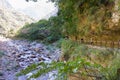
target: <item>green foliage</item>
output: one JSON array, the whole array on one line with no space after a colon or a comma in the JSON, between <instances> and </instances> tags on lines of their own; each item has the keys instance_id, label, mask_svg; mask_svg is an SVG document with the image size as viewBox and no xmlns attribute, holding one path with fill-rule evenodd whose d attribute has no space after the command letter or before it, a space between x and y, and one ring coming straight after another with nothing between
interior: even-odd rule
<instances>
[{"instance_id":1,"label":"green foliage","mask_svg":"<svg viewBox=\"0 0 120 80\"><path fill-rule=\"evenodd\" d=\"M68 36L80 36L78 35L83 36L89 35L93 33L98 34L102 33L105 28L109 26L106 25L108 25L108 21L110 20L112 16L111 16L113 8L114 8L114 5L111 5L115 3L114 2L113 0L51 0L49 1L55 2L59 9L58 15L61 17L61 21L63 21L62 28L63 26L63 33ZM95 30L92 30L92 27L95 27Z\"/></svg>"},{"instance_id":2,"label":"green foliage","mask_svg":"<svg viewBox=\"0 0 120 80\"><path fill-rule=\"evenodd\" d=\"M115 5L111 5L114 4L113 0L52 0L50 1L56 2L56 3L59 8L59 14L64 22L63 26L64 28L64 34L68 35L69 36L80 36L78 35L83 36L90 35L91 33L100 34L102 31L103 33L104 28L106 28L105 24L106 25L108 25L108 18L109 20L112 16L111 17L112 10L114 6ZM92 30L93 24L95 28L95 30Z\"/></svg>"},{"instance_id":3,"label":"green foliage","mask_svg":"<svg viewBox=\"0 0 120 80\"><path fill-rule=\"evenodd\" d=\"M71 74L79 72L79 70L85 68L85 66L90 67L99 67L95 65L94 65L89 62L86 61L86 60L79 58L77 58L77 59L73 61L63 62L53 62L49 64L50 63L44 63L36 64L32 65L24 70L23 69L19 75L27 74L31 70L37 69L37 67L41 67L41 69L38 69L36 73L31 76L30 78L35 78L39 77L39 76L47 73L51 71L56 70L58 71L58 74L54 75L56 76L56 80L62 80L60 79L65 80L68 78L68 74ZM82 75L83 74L87 74L87 72L81 72L80 74Z\"/></svg>"},{"instance_id":4,"label":"green foliage","mask_svg":"<svg viewBox=\"0 0 120 80\"><path fill-rule=\"evenodd\" d=\"M40 41L51 43L56 41L60 39L61 37L62 39L62 32L61 34L62 29L61 24L62 26L62 22L60 22L60 18L58 17L52 17L48 20L41 20L36 23L28 24L26 25L18 32L17 37L21 37L32 40L42 40Z\"/></svg>"},{"instance_id":5,"label":"green foliage","mask_svg":"<svg viewBox=\"0 0 120 80\"><path fill-rule=\"evenodd\" d=\"M17 36L20 37L22 37L33 40L38 39L42 39L43 40L48 34L46 27L48 22L45 20L41 20L37 23L34 23L25 25L20 31L19 31ZM46 34L45 35L45 33L46 33Z\"/></svg>"},{"instance_id":6,"label":"green foliage","mask_svg":"<svg viewBox=\"0 0 120 80\"><path fill-rule=\"evenodd\" d=\"M58 15L59 17L59 22L62 22L62 26L61 24L62 30L63 32L62 33L66 36L73 36L77 37L80 36L80 37L92 35L97 35L104 34L104 33L108 29L110 24L109 24L112 18L112 14L114 10L113 11L114 5L114 0L48 0L54 2L55 2L59 9ZM50 37L47 39L51 39L51 35Z\"/></svg>"},{"instance_id":7,"label":"green foliage","mask_svg":"<svg viewBox=\"0 0 120 80\"><path fill-rule=\"evenodd\" d=\"M0 51L0 56L1 58L4 54L4 52L2 51Z\"/></svg>"},{"instance_id":8,"label":"green foliage","mask_svg":"<svg viewBox=\"0 0 120 80\"><path fill-rule=\"evenodd\" d=\"M111 26L112 14L114 11L115 1L113 0L48 0L54 2L55 2L58 7L59 11L58 14L61 18L61 21L63 21L62 27L63 29L63 34L68 36L83 37L83 36L98 35L96 36L103 34L107 32L109 32L110 29L109 29Z\"/></svg>"},{"instance_id":9,"label":"green foliage","mask_svg":"<svg viewBox=\"0 0 120 80\"><path fill-rule=\"evenodd\" d=\"M108 49L103 49L105 50L101 49L103 50L99 49L94 49L84 45L85 44L81 44L78 42L73 41L71 40L66 40L68 39L62 41L62 50L64 58L65 56L69 59L72 59L78 57L82 57L80 56L85 57L87 56L90 57L90 55L98 55L98 57L102 56L100 57L105 58L109 56L110 55L114 55L115 54L112 50Z\"/></svg>"},{"instance_id":10,"label":"green foliage","mask_svg":"<svg viewBox=\"0 0 120 80\"><path fill-rule=\"evenodd\" d=\"M62 22L60 16L56 16L58 17L51 17L48 21L50 25L47 26L50 26L50 36L47 37L47 40L53 42L54 42L62 38L63 37L65 36L62 34L62 29L63 31L62 27L63 21Z\"/></svg>"},{"instance_id":11,"label":"green foliage","mask_svg":"<svg viewBox=\"0 0 120 80\"><path fill-rule=\"evenodd\" d=\"M99 80L118 80L120 79L119 75L120 77L120 72L118 76L118 73L117 73L120 68L120 63L119 65L120 61L119 63L120 59L119 58L120 54L119 56L120 52L118 51L116 51L109 49L102 50L89 48L87 46L81 45L77 45L79 44L73 41L67 40L66 39L63 43L62 47L64 60L71 61L76 60L76 58L80 58L81 57L87 60L90 60L90 62L96 64L96 63L100 65L102 66L100 66L96 68L98 69L96 69L93 67L91 67L95 70L96 70L98 71L96 72L93 71L94 74L95 72L94 76L95 74L96 76L98 72L99 73L98 76L99 74L100 75L103 77ZM105 64L106 67L103 67L102 65Z\"/></svg>"},{"instance_id":12,"label":"green foliage","mask_svg":"<svg viewBox=\"0 0 120 80\"><path fill-rule=\"evenodd\" d=\"M41 31L39 32L38 28L41 30L41 26L40 28L41 25L35 29L31 29L32 31L29 30L30 36L32 39L40 39L50 42L52 42L60 39L62 35L63 34L70 37L71 36L77 37L78 36L88 36L93 33L98 35L104 32L104 29L106 32L109 26L109 22L111 19L114 6L114 1L112 0L50 0L56 3L59 8L58 17L54 17L49 19L49 21L45 22L48 25L44 25L47 29L49 34L44 36L41 32ZM31 76L31 77L35 77L35 78L41 75L49 72L53 70L58 70L58 75L57 75L59 79L56 80L64 80L60 77L64 77L65 78L63 79L67 79L69 74L75 73L79 72L79 69L82 73L79 74L87 74L88 72L95 73L95 77L97 72L99 74L97 75L102 75L102 76L101 80L119 80L117 71L120 67L119 61L119 57L117 54L117 58L111 50L102 50L92 49L88 47L83 45L79 45L79 44L73 41L69 40L65 40L62 42L63 60L59 62L54 62L50 64L43 63L39 65L37 64L35 64L26 69L22 71L23 75L31 71L29 70L34 70L38 67L42 67L41 69L37 68L37 73ZM103 61L105 65L106 63L105 67L100 66L99 63L102 65L102 63ZM44 30L45 28L44 29L42 29L42 31L46 32ZM87 73L86 70L86 65L87 67ZM34 35L33 37L30 35ZM91 68L93 69L91 72ZM39 35L40 38L38 38ZM95 63L99 62L98 63L98 64ZM65 60L66 62L63 61ZM42 39L41 37L42 35Z\"/></svg>"},{"instance_id":13,"label":"green foliage","mask_svg":"<svg viewBox=\"0 0 120 80\"><path fill-rule=\"evenodd\" d=\"M118 54L116 56L112 61L112 62L108 67L102 68L101 73L104 75L105 79L106 80L119 80L120 78L120 71L119 73L120 65L120 61L119 63L120 59L119 56L120 58L119 52L117 52Z\"/></svg>"}]
</instances>

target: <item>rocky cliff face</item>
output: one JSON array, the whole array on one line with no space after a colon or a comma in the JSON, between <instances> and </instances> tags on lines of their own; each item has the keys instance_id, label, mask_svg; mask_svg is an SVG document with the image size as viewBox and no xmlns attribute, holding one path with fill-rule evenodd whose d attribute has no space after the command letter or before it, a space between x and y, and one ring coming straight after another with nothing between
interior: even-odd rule
<instances>
[{"instance_id":1,"label":"rocky cliff face","mask_svg":"<svg viewBox=\"0 0 120 80\"><path fill-rule=\"evenodd\" d=\"M0 34L10 34L12 32L16 32L16 31L27 23L31 23L35 21L31 18L13 9L11 5L5 0L0 0Z\"/></svg>"}]
</instances>

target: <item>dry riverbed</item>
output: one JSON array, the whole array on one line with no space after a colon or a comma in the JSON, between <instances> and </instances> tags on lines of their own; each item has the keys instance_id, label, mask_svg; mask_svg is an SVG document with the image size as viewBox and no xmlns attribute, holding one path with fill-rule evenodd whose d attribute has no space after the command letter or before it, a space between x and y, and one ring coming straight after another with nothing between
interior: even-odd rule
<instances>
[{"instance_id":1,"label":"dry riverbed","mask_svg":"<svg viewBox=\"0 0 120 80\"><path fill-rule=\"evenodd\" d=\"M14 40L0 36L0 51L4 52L4 54L1 58L0 56L0 80L27 80L27 77L31 76L32 73L29 73L29 74L17 77L15 76L20 70L25 68L29 65L35 63L41 62L45 62L49 63L53 61L53 60L57 61L59 57L60 53L60 49L59 49L54 46L47 46L41 43L37 42L36 41L32 42L25 40ZM31 79L34 80L54 80L54 77L51 77L51 73L52 74L56 72L54 71L52 72L51 72L36 79Z\"/></svg>"}]
</instances>

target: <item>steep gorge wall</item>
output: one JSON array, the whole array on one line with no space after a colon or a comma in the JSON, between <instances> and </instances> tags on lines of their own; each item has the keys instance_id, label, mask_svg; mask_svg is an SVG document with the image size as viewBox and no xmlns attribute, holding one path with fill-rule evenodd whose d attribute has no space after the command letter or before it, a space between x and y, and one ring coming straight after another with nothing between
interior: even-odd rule
<instances>
[{"instance_id":1,"label":"steep gorge wall","mask_svg":"<svg viewBox=\"0 0 120 80\"><path fill-rule=\"evenodd\" d=\"M106 4L108 5L103 7L102 7L98 9L97 9L95 13L91 15L88 14L86 17L86 15L82 15L82 19L81 17L81 13L79 17L81 18L78 20L80 20L78 24L79 24L77 28L77 29L79 32L79 34L75 36L71 36L70 38L72 38L74 40L78 39L79 41L82 38L94 39L103 40L111 40L109 41L113 40L118 41L120 40L119 34L120 36L120 4L119 6L120 1L119 0L115 0L114 2ZM83 33L83 36L81 36L81 33Z\"/></svg>"},{"instance_id":2,"label":"steep gorge wall","mask_svg":"<svg viewBox=\"0 0 120 80\"><path fill-rule=\"evenodd\" d=\"M34 22L34 19L30 18L30 17L25 15L20 12L17 11L13 9L11 5L5 0L0 0L0 34L6 34L4 35L9 34L11 33L9 32L16 32L19 28L23 27L26 23L30 23Z\"/></svg>"}]
</instances>

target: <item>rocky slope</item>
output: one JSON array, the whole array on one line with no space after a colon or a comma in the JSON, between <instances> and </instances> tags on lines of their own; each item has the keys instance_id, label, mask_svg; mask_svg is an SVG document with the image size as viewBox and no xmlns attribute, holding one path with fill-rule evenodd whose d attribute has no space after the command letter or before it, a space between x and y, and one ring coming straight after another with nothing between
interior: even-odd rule
<instances>
[{"instance_id":1,"label":"rocky slope","mask_svg":"<svg viewBox=\"0 0 120 80\"><path fill-rule=\"evenodd\" d=\"M16 77L15 74L20 71L20 70L25 68L31 64L33 63L44 62L50 63L51 61L56 60L54 61L58 60L60 53L60 49L56 48L55 46L49 47L50 46L45 46L44 44L36 42L37 41L31 42L30 42L26 40L13 40L8 38L2 37L0 35L0 51L4 51L5 55L1 58L0 56L0 63L1 61L0 68L0 80L27 80L28 77L31 76L32 72L26 75L20 76L21 77ZM50 76L54 73L57 73L54 71L52 72L51 72L36 79L33 80L55 80Z\"/></svg>"},{"instance_id":2,"label":"rocky slope","mask_svg":"<svg viewBox=\"0 0 120 80\"><path fill-rule=\"evenodd\" d=\"M13 32L16 32L19 28L23 26L27 23L30 23L35 21L31 18L13 9L9 3L5 0L0 0L0 34L9 34Z\"/></svg>"}]
</instances>

